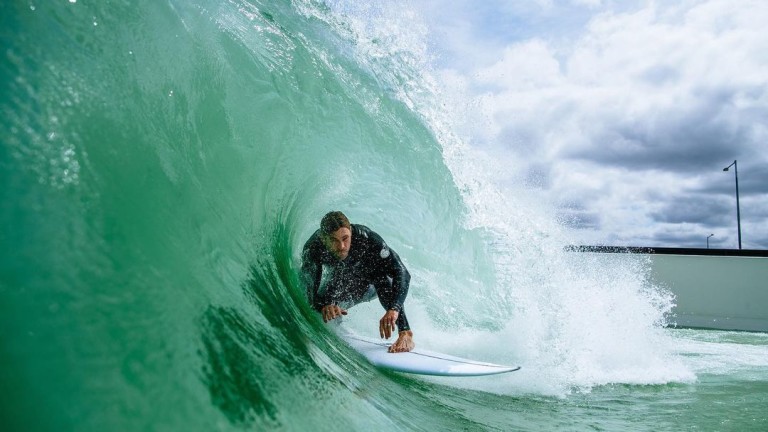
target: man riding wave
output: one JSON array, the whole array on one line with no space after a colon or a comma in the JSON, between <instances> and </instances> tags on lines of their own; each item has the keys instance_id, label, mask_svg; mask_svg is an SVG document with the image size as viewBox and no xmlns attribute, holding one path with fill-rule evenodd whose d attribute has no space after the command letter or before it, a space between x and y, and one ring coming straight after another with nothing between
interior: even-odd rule
<instances>
[{"instance_id":1,"label":"man riding wave","mask_svg":"<svg viewBox=\"0 0 768 432\"><path fill-rule=\"evenodd\" d=\"M381 338L389 339L397 326L399 338L389 347L389 352L408 352L414 348L413 336L403 307L409 289L410 275L396 252L390 248L378 234L363 225L351 224L343 212L333 211L324 216L317 231L310 237L303 248L301 273L311 307L321 313L325 323L348 313L346 309L377 297L386 311L378 323Z\"/></svg>"}]
</instances>

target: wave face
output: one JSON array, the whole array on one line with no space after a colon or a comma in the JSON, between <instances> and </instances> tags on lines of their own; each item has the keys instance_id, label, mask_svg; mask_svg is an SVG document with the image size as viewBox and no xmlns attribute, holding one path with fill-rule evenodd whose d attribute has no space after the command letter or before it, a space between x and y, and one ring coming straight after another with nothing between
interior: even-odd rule
<instances>
[{"instance_id":1,"label":"wave face","mask_svg":"<svg viewBox=\"0 0 768 432\"><path fill-rule=\"evenodd\" d=\"M659 326L673 303L670 295L647 282L644 263L625 258L609 266L561 251L567 240L549 212L527 194L500 194L483 175L483 164L461 143L450 120L460 111L443 100L438 83L430 75L423 27L405 4L365 7L343 2L234 0L71 2L19 3L3 7L2 115L0 243L0 327L3 391L2 422L15 430L226 430L246 427L304 430L324 424L355 430L397 428L464 430L484 424L461 405L476 394L560 396L607 383L662 383L692 380L690 371L676 361ZM488 361L523 365L523 371L493 380L426 381L376 371L337 339L307 306L296 273L301 248L325 212L338 209L380 233L402 257L414 277L407 306L418 344ZM373 335L380 312L374 304L355 307L344 326Z\"/></svg>"}]
</instances>

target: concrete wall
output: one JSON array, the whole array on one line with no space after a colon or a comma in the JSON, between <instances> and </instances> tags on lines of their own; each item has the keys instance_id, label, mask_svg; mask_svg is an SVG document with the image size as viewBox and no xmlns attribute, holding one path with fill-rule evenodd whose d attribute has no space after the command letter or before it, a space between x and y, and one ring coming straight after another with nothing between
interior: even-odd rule
<instances>
[{"instance_id":1,"label":"concrete wall","mask_svg":"<svg viewBox=\"0 0 768 432\"><path fill-rule=\"evenodd\" d=\"M604 254L606 260L619 253L651 258L651 279L657 284L667 288L676 295L676 306L669 320L672 326L768 332L768 251L749 250L615 247L591 246L570 246L567 251Z\"/></svg>"},{"instance_id":2,"label":"concrete wall","mask_svg":"<svg viewBox=\"0 0 768 432\"><path fill-rule=\"evenodd\" d=\"M768 257L727 256L708 256L657 254L651 254L652 278L658 283L670 289L676 296L676 307L670 321L674 322L679 326L734 330L743 330L768 332Z\"/></svg>"}]
</instances>

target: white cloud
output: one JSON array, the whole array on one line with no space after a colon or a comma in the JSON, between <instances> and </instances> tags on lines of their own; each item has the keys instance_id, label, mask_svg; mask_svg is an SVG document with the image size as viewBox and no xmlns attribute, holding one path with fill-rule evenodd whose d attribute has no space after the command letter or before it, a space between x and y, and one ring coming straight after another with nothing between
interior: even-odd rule
<instances>
[{"instance_id":1,"label":"white cloud","mask_svg":"<svg viewBox=\"0 0 768 432\"><path fill-rule=\"evenodd\" d=\"M740 168L768 165L768 56L768 42L764 28L768 18L768 3L757 1L730 1L710 0L670 4L653 2L631 11L615 11L600 2L573 2L593 9L592 18L568 40L541 29L472 58L487 58L493 50L498 60L489 64L458 64L468 89L474 92L486 118L480 145L490 152L505 153L509 158L524 159L530 167L529 175L548 178L540 182L554 200L578 205L579 211L599 215L601 236L629 241L634 236L645 241L674 242L670 233L680 232L679 241L696 237L695 230L718 228L696 223L660 223L652 215L672 208L669 201L684 199L690 191L703 188L702 174L716 176L729 161L741 157ZM481 39L463 42L467 46L483 46ZM722 176L705 184L728 183ZM691 211L708 211L708 207L691 206ZM713 200L725 193L712 188ZM768 238L764 234L759 244L768 248ZM768 195L768 185L759 192L764 200Z\"/></svg>"},{"instance_id":2,"label":"white cloud","mask_svg":"<svg viewBox=\"0 0 768 432\"><path fill-rule=\"evenodd\" d=\"M578 6L585 6L595 8L593 7L598 7L602 4L601 0L573 0L572 3Z\"/></svg>"},{"instance_id":3,"label":"white cloud","mask_svg":"<svg viewBox=\"0 0 768 432\"><path fill-rule=\"evenodd\" d=\"M478 83L489 85L498 86L505 92L547 88L552 87L562 82L559 63L546 43L538 39L534 39L520 44L511 45L505 48L500 61L486 68L479 70L476 76Z\"/></svg>"}]
</instances>

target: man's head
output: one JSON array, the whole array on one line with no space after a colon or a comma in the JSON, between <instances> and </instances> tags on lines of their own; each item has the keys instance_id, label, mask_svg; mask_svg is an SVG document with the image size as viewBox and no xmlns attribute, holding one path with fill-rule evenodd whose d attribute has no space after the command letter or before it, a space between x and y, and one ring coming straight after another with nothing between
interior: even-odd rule
<instances>
[{"instance_id":1,"label":"man's head","mask_svg":"<svg viewBox=\"0 0 768 432\"><path fill-rule=\"evenodd\" d=\"M339 260L344 260L348 255L352 239L351 224L345 215L339 211L333 211L326 214L321 221L320 226L320 230L321 238L326 248Z\"/></svg>"}]
</instances>

